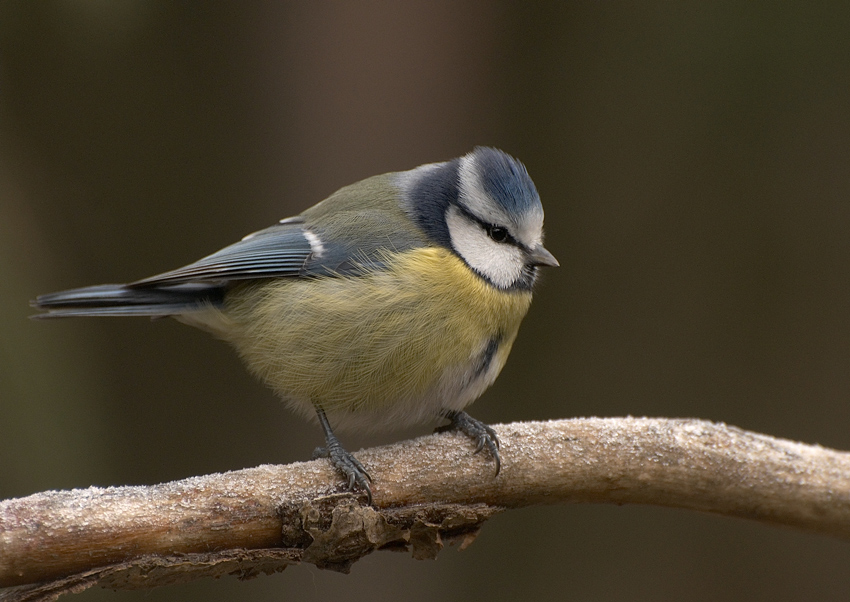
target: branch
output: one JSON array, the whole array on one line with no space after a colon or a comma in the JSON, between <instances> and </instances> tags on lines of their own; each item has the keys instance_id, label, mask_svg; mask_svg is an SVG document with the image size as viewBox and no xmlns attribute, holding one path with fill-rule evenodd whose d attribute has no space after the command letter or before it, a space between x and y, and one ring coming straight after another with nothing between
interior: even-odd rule
<instances>
[{"instance_id":1,"label":"branch","mask_svg":"<svg viewBox=\"0 0 850 602\"><path fill-rule=\"evenodd\" d=\"M3 600L52 600L62 593L79 591L95 584L117 589L147 588L207 576L234 574L244 578L282 570L291 563L306 562L345 572L354 561L377 549L410 549L417 558L434 557L446 541L469 545L484 521L501 510L539 504L604 502L651 504L691 509L785 525L850 539L850 454L761 435L720 424L690 419L592 418L502 425L496 428L502 443L502 472L494 479L492 462L485 454L473 455L467 438L453 433L433 435L357 453L373 477L374 507L364 506L364 496L333 493L342 489L338 476L324 460L279 466L265 466L145 487L123 487L47 492L0 502L0 587L19 586L0 593Z\"/></svg>"}]
</instances>

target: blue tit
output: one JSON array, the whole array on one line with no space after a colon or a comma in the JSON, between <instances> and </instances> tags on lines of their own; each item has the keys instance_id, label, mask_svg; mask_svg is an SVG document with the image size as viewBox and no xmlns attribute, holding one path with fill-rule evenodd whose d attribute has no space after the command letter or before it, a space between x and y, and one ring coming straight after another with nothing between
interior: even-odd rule
<instances>
[{"instance_id":1,"label":"blue tit","mask_svg":"<svg viewBox=\"0 0 850 602\"><path fill-rule=\"evenodd\" d=\"M47 312L34 317L119 316L170 317L208 331L233 345L251 372L268 384L297 412L318 419L327 441L323 453L347 480L349 489L360 487L371 500L370 477L362 464L342 447L331 428L370 429L401 426L442 418L477 442L477 450L489 449L499 470L498 440L493 430L462 411L492 384L506 362L521 321L528 311L539 266L558 266L556 258L543 246L543 210L537 191L524 166L504 151L479 146L461 158L372 177L343 188L307 210L184 267L128 284L92 286L39 296L32 305Z\"/></svg>"}]
</instances>

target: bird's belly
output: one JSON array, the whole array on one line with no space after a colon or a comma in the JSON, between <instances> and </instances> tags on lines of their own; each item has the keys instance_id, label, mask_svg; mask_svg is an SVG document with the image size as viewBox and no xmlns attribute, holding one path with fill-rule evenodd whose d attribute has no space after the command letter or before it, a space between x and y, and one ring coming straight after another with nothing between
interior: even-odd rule
<instances>
[{"instance_id":1,"label":"bird's belly","mask_svg":"<svg viewBox=\"0 0 850 602\"><path fill-rule=\"evenodd\" d=\"M403 425L433 419L443 409L461 409L476 399L495 379L506 360L521 321L530 303L530 293L498 291L476 276L454 255L441 249L425 248L402 253L383 270L356 277L329 277L310 280L284 279L254 282L228 294L224 315L234 326L227 337L234 344L249 368L278 392L294 408L310 416L318 406L328 414L335 427L372 428Z\"/></svg>"}]
</instances>

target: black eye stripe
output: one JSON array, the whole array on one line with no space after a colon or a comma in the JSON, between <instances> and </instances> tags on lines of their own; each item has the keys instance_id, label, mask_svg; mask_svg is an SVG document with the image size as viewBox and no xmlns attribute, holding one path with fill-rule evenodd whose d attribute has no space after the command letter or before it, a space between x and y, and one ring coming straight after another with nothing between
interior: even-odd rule
<instances>
[{"instance_id":1,"label":"black eye stripe","mask_svg":"<svg viewBox=\"0 0 850 602\"><path fill-rule=\"evenodd\" d=\"M514 238L506 227L493 224L484 221L478 217L461 205L454 206L466 217L471 221L478 224L487 234L493 241L505 244L510 244L522 249L525 247ZM494 229L497 230L503 231L505 235L503 239L498 239L494 238L492 233Z\"/></svg>"}]
</instances>

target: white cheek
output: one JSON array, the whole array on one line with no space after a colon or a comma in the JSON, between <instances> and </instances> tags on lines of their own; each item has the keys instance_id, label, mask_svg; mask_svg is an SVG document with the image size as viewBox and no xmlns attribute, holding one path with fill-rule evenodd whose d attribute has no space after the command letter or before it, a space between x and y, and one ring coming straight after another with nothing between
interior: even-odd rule
<instances>
[{"instance_id":1,"label":"white cheek","mask_svg":"<svg viewBox=\"0 0 850 602\"><path fill-rule=\"evenodd\" d=\"M479 225L471 221L454 207L450 207L446 216L447 224L452 244L457 253L465 260L467 264L490 280L494 284L501 288L509 288L521 277L524 264L522 252L512 245L494 242Z\"/></svg>"}]
</instances>

